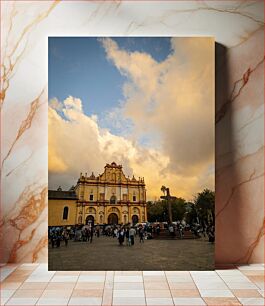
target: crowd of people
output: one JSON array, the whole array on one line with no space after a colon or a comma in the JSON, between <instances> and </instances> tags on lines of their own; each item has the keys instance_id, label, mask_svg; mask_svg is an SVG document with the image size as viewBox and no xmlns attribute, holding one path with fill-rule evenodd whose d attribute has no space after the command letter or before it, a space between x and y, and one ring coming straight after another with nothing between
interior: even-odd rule
<instances>
[{"instance_id":1,"label":"crowd of people","mask_svg":"<svg viewBox=\"0 0 265 306\"><path fill-rule=\"evenodd\" d=\"M115 238L118 240L118 244L121 245L133 246L137 236L140 243L144 243L144 240L156 238L160 235L162 228L166 230L172 238L176 237L180 239L185 238L185 232L191 232L195 238L208 237L208 242L214 243L215 239L215 233L214 224L210 224L202 227L199 223L194 223L190 225L182 221L178 221L171 224L164 222L163 224L159 223L151 223L141 224L134 226L130 224L124 225L105 225L101 226L99 225L93 226L91 223L87 225L78 225L67 227L49 227L49 238L52 248L57 247L60 247L62 241L67 248L69 240L86 242L91 243L93 242L93 237L98 238L101 236L105 236Z\"/></svg>"},{"instance_id":2,"label":"crowd of people","mask_svg":"<svg viewBox=\"0 0 265 306\"><path fill-rule=\"evenodd\" d=\"M129 246L133 246L135 242L135 238L138 234L139 238L139 242L142 243L144 243L144 239L147 237L146 232L143 226L137 227L136 228L132 226L128 225L130 226L120 226L119 228L115 228L113 231L113 236L118 238L119 245L123 245L126 239L126 245Z\"/></svg>"},{"instance_id":3,"label":"crowd of people","mask_svg":"<svg viewBox=\"0 0 265 306\"><path fill-rule=\"evenodd\" d=\"M184 222L178 221L168 225L168 230L171 236L178 236L180 239L185 238L185 232L191 232L195 238L199 238L204 237L204 238L208 237L208 241L212 243L215 241L215 230L214 225L213 223L203 226L202 225L198 223L186 224L186 222Z\"/></svg>"},{"instance_id":4,"label":"crowd of people","mask_svg":"<svg viewBox=\"0 0 265 306\"><path fill-rule=\"evenodd\" d=\"M54 248L56 246L57 248L60 247L62 241L64 241L66 248L68 245L68 240L72 238L71 234L70 236L70 231L65 228L67 227L57 227L55 228L50 228L49 231L49 239L51 243L52 248Z\"/></svg>"},{"instance_id":5,"label":"crowd of people","mask_svg":"<svg viewBox=\"0 0 265 306\"><path fill-rule=\"evenodd\" d=\"M105 236L115 238L117 238L119 245L123 245L125 241L127 246L133 246L135 243L136 236L139 236L140 243L144 243L144 239L148 239L147 231L143 226L135 227L129 224L124 226L122 225L108 225L102 226L98 225L94 226L91 224L87 225L79 225L67 227L50 227L49 232L49 238L52 248L56 247L60 247L63 241L67 248L69 240L86 242L92 243L94 237L98 238L101 236Z\"/></svg>"}]
</instances>

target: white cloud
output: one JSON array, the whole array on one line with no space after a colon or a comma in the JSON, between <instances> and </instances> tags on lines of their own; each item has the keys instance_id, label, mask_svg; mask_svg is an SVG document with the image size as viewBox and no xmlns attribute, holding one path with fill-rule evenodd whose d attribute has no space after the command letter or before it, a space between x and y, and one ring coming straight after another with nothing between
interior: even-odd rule
<instances>
[{"instance_id":1,"label":"white cloud","mask_svg":"<svg viewBox=\"0 0 265 306\"><path fill-rule=\"evenodd\" d=\"M50 98L49 105L50 107L56 110L61 111L63 107L62 103L59 102L57 98L52 98L51 100Z\"/></svg>"},{"instance_id":2,"label":"white cloud","mask_svg":"<svg viewBox=\"0 0 265 306\"><path fill-rule=\"evenodd\" d=\"M82 112L82 104L81 100L77 98L72 98L74 97L70 96L68 98L64 100L64 105L66 108L66 110L74 110Z\"/></svg>"}]
</instances>

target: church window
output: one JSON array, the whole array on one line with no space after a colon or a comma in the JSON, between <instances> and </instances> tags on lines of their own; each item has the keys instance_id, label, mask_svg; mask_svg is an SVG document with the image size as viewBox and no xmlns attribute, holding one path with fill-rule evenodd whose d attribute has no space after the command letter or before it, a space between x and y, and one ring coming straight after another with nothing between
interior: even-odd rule
<instances>
[{"instance_id":1,"label":"church window","mask_svg":"<svg viewBox=\"0 0 265 306\"><path fill-rule=\"evenodd\" d=\"M63 210L63 220L67 220L68 218L68 213L69 209L66 205Z\"/></svg>"},{"instance_id":2,"label":"church window","mask_svg":"<svg viewBox=\"0 0 265 306\"><path fill-rule=\"evenodd\" d=\"M93 194L90 194L90 201L93 201Z\"/></svg>"},{"instance_id":3,"label":"church window","mask_svg":"<svg viewBox=\"0 0 265 306\"><path fill-rule=\"evenodd\" d=\"M135 203L136 199L136 196L134 194L133 196L133 200Z\"/></svg>"},{"instance_id":4,"label":"church window","mask_svg":"<svg viewBox=\"0 0 265 306\"><path fill-rule=\"evenodd\" d=\"M113 196L111 196L110 200L110 204L116 204L116 198L113 194Z\"/></svg>"}]
</instances>

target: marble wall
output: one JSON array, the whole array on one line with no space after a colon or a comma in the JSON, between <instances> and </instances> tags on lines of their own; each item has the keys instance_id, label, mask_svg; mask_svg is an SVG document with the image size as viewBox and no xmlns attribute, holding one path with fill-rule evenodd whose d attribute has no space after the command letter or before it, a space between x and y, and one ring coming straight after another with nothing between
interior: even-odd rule
<instances>
[{"instance_id":1,"label":"marble wall","mask_svg":"<svg viewBox=\"0 0 265 306\"><path fill-rule=\"evenodd\" d=\"M263 90L264 70L264 64L263 29L259 29L249 37L249 38L233 48L225 49L219 46L219 56L217 60L216 115L216 230L216 262L231 262L235 263L264 261L264 134L263 130L264 118L264 94Z\"/></svg>"},{"instance_id":2,"label":"marble wall","mask_svg":"<svg viewBox=\"0 0 265 306\"><path fill-rule=\"evenodd\" d=\"M263 34L264 28L263 1L162 1L74 1L6 1L1 3L1 164L1 262L47 262L47 150L47 75L48 59L47 48L48 36L112 36L116 35L129 36L214 36L216 40L216 211L216 263L263 262L264 193L263 189L264 175L264 145L263 124L264 116L263 101L264 59Z\"/></svg>"}]
</instances>

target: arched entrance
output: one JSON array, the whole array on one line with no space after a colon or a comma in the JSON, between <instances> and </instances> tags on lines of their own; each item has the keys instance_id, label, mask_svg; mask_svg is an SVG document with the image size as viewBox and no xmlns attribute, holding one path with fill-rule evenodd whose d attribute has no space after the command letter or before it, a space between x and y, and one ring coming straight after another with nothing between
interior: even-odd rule
<instances>
[{"instance_id":1,"label":"arched entrance","mask_svg":"<svg viewBox=\"0 0 265 306\"><path fill-rule=\"evenodd\" d=\"M132 217L132 221L133 225L134 225L139 222L139 217L137 215L133 215Z\"/></svg>"},{"instance_id":2,"label":"arched entrance","mask_svg":"<svg viewBox=\"0 0 265 306\"><path fill-rule=\"evenodd\" d=\"M115 213L111 213L108 217L108 224L118 224L118 215Z\"/></svg>"},{"instance_id":3,"label":"arched entrance","mask_svg":"<svg viewBox=\"0 0 265 306\"><path fill-rule=\"evenodd\" d=\"M86 224L92 224L90 225L94 226L94 217L92 215L88 215L86 218Z\"/></svg>"}]
</instances>

